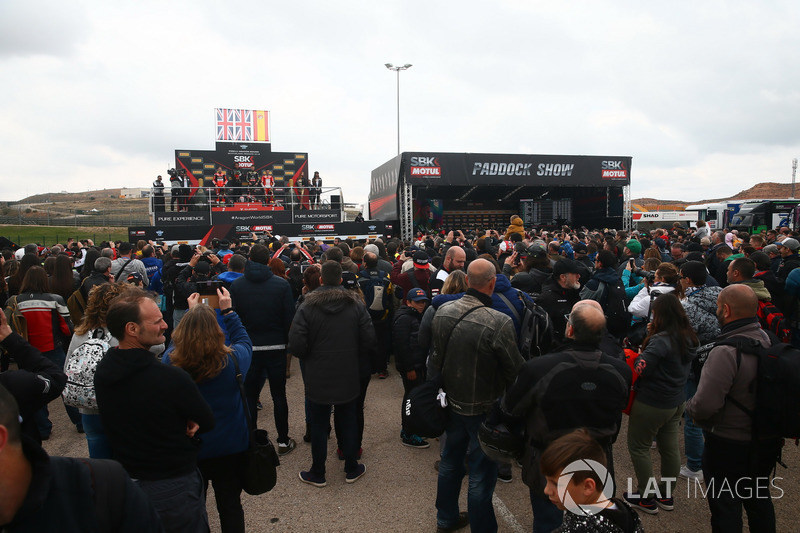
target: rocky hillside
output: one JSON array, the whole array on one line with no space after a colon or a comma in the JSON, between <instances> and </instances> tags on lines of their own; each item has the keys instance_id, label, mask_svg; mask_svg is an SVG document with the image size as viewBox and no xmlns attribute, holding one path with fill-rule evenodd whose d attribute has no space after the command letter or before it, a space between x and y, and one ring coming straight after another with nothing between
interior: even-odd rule
<instances>
[{"instance_id":1,"label":"rocky hillside","mask_svg":"<svg viewBox=\"0 0 800 533\"><path fill-rule=\"evenodd\" d=\"M686 205L709 203L721 202L728 199L735 200L763 199L772 198L791 198L792 183L783 183L763 182L755 185L749 189L741 191L731 197L707 199L690 202L678 200L662 200L651 198L638 198L631 201L635 209L641 208L648 210L683 210ZM796 188L796 196L800 194L800 184Z\"/></svg>"}]
</instances>

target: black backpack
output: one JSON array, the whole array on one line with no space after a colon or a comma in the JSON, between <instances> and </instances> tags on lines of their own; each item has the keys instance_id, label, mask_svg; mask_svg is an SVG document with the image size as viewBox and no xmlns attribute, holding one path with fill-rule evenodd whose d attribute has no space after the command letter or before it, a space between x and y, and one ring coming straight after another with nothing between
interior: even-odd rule
<instances>
[{"instance_id":1,"label":"black backpack","mask_svg":"<svg viewBox=\"0 0 800 533\"><path fill-rule=\"evenodd\" d=\"M749 385L751 391L755 389L756 401L755 410L751 411L730 395L726 399L749 415L753 420L753 439L757 440L763 435L772 435L777 434L783 437L796 439L800 438L800 350L789 344L777 342L766 348L758 340L741 337L733 337L715 342L716 346L727 345L736 347L737 369L741 364L742 353L758 357L758 366L756 379Z\"/></svg>"},{"instance_id":2,"label":"black backpack","mask_svg":"<svg viewBox=\"0 0 800 533\"><path fill-rule=\"evenodd\" d=\"M611 334L619 339L624 339L627 335L631 320L631 315L628 311L627 306L627 299L624 286L620 279L612 285L601 281L600 284L605 287L601 302L607 321L606 327Z\"/></svg>"},{"instance_id":3,"label":"black backpack","mask_svg":"<svg viewBox=\"0 0 800 533\"><path fill-rule=\"evenodd\" d=\"M369 314L373 321L378 322L383 322L389 318L392 304L391 298L393 287L390 278L385 272L378 270L362 270L358 276L357 281L362 292Z\"/></svg>"},{"instance_id":4,"label":"black backpack","mask_svg":"<svg viewBox=\"0 0 800 533\"><path fill-rule=\"evenodd\" d=\"M496 293L511 311L519 322L521 326L518 341L519 350L525 360L548 353L553 343L553 332L552 323L547 312L530 298L523 297L522 291L517 290L518 298L523 302L524 310L521 317L510 301L501 293Z\"/></svg>"}]
</instances>

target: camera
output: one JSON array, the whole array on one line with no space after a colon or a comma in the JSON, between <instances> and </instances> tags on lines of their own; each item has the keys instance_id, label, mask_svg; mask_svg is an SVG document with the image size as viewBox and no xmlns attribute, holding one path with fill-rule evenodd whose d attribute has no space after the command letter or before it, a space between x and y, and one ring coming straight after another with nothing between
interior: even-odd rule
<instances>
[{"instance_id":1,"label":"camera","mask_svg":"<svg viewBox=\"0 0 800 533\"><path fill-rule=\"evenodd\" d=\"M170 177L177 177L178 174L175 168L169 168L167 172Z\"/></svg>"},{"instance_id":2,"label":"camera","mask_svg":"<svg viewBox=\"0 0 800 533\"><path fill-rule=\"evenodd\" d=\"M649 271L639 267L637 267L632 269L632 273L640 277L645 279L651 283L654 279L655 275L655 271Z\"/></svg>"}]
</instances>

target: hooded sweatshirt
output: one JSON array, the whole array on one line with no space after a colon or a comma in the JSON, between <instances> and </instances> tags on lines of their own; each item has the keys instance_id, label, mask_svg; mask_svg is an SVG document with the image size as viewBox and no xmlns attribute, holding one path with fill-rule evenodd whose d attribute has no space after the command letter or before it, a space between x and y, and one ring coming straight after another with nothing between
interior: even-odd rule
<instances>
[{"instance_id":1,"label":"hooded sweatshirt","mask_svg":"<svg viewBox=\"0 0 800 533\"><path fill-rule=\"evenodd\" d=\"M198 424L200 433L213 429L215 422L213 413L188 373L181 369L160 363L150 351L142 349L122 349L115 347L110 349L97 366L95 377L95 387L101 417L114 453L114 459L120 462L134 479L157 480L167 479L188 475L195 469L199 445L186 435L187 422L191 420Z\"/></svg>"}]
</instances>

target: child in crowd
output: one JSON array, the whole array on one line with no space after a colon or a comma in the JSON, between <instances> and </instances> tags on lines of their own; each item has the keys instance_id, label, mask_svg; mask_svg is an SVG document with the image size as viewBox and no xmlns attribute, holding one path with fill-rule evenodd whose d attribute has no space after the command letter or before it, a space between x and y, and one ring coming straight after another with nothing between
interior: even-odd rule
<instances>
[{"instance_id":1,"label":"child in crowd","mask_svg":"<svg viewBox=\"0 0 800 533\"><path fill-rule=\"evenodd\" d=\"M606 456L602 448L589 434L587 430L582 428L561 437L552 442L542 454L540 467L547 481L544 492L559 509L566 511L563 524L556 530L560 532L615 533L643 533L644 529L638 516L629 504L620 499L607 497L613 494L613 481L605 469L607 465Z\"/></svg>"}]
</instances>

